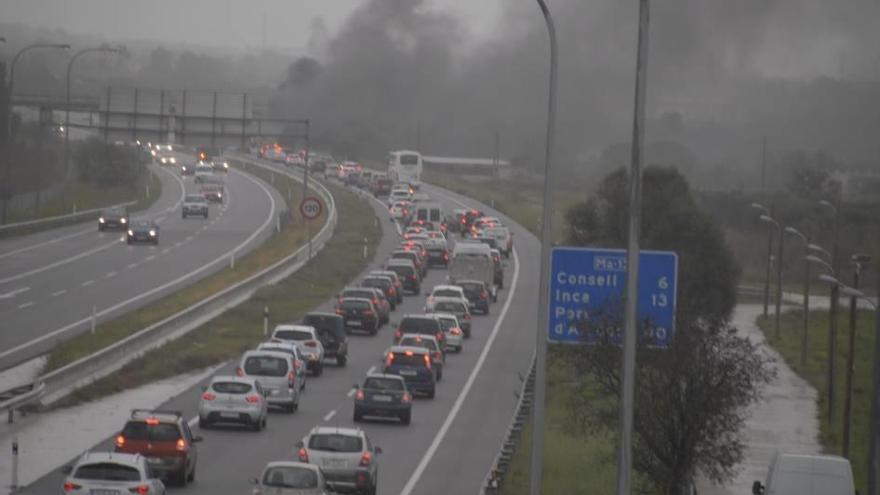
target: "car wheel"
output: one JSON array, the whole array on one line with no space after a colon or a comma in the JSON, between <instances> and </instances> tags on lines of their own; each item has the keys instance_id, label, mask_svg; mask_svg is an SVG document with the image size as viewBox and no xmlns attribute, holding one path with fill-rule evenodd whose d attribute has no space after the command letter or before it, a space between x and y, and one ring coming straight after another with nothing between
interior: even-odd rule
<instances>
[{"instance_id":1,"label":"car wheel","mask_svg":"<svg viewBox=\"0 0 880 495\"><path fill-rule=\"evenodd\" d=\"M195 480L196 467L194 464L192 470L186 479L190 482L194 482Z\"/></svg>"},{"instance_id":2,"label":"car wheel","mask_svg":"<svg viewBox=\"0 0 880 495\"><path fill-rule=\"evenodd\" d=\"M404 425L409 425L411 421L411 412L407 412L403 413L400 417L400 422Z\"/></svg>"},{"instance_id":3,"label":"car wheel","mask_svg":"<svg viewBox=\"0 0 880 495\"><path fill-rule=\"evenodd\" d=\"M185 464L180 472L176 475L176 484L181 487L186 487L189 478L189 474L187 472Z\"/></svg>"},{"instance_id":4,"label":"car wheel","mask_svg":"<svg viewBox=\"0 0 880 495\"><path fill-rule=\"evenodd\" d=\"M258 419L251 424L251 429L256 432L258 432L262 429L263 425L263 424L262 420L258 418Z\"/></svg>"},{"instance_id":5,"label":"car wheel","mask_svg":"<svg viewBox=\"0 0 880 495\"><path fill-rule=\"evenodd\" d=\"M323 363L321 362L318 363L316 370L316 376L321 376L323 373Z\"/></svg>"},{"instance_id":6,"label":"car wheel","mask_svg":"<svg viewBox=\"0 0 880 495\"><path fill-rule=\"evenodd\" d=\"M209 429L211 426L210 422L206 419L201 417L199 417L198 425L200 429Z\"/></svg>"},{"instance_id":7,"label":"car wheel","mask_svg":"<svg viewBox=\"0 0 880 495\"><path fill-rule=\"evenodd\" d=\"M337 356L337 365L340 367L345 367L347 361L346 356Z\"/></svg>"},{"instance_id":8,"label":"car wheel","mask_svg":"<svg viewBox=\"0 0 880 495\"><path fill-rule=\"evenodd\" d=\"M288 406L288 410L287 412L291 414L295 413L298 409L298 402L295 402Z\"/></svg>"},{"instance_id":9,"label":"car wheel","mask_svg":"<svg viewBox=\"0 0 880 495\"><path fill-rule=\"evenodd\" d=\"M363 418L362 419L362 414L356 409L355 408L353 415L353 421L356 422L361 422Z\"/></svg>"},{"instance_id":10,"label":"car wheel","mask_svg":"<svg viewBox=\"0 0 880 495\"><path fill-rule=\"evenodd\" d=\"M128 245L131 245L132 244L132 240L131 239L127 239L126 241Z\"/></svg>"},{"instance_id":11,"label":"car wheel","mask_svg":"<svg viewBox=\"0 0 880 495\"><path fill-rule=\"evenodd\" d=\"M184 213L182 213L181 216L182 219L186 219L187 217L188 216Z\"/></svg>"},{"instance_id":12,"label":"car wheel","mask_svg":"<svg viewBox=\"0 0 880 495\"><path fill-rule=\"evenodd\" d=\"M490 309L488 305L484 308L484 315L489 315L490 311Z\"/></svg>"},{"instance_id":13,"label":"car wheel","mask_svg":"<svg viewBox=\"0 0 880 495\"><path fill-rule=\"evenodd\" d=\"M209 215L208 211L207 213L206 211L204 214L204 219L208 219Z\"/></svg>"},{"instance_id":14,"label":"car wheel","mask_svg":"<svg viewBox=\"0 0 880 495\"><path fill-rule=\"evenodd\" d=\"M100 224L98 228L99 232L100 232L104 230L104 229Z\"/></svg>"},{"instance_id":15,"label":"car wheel","mask_svg":"<svg viewBox=\"0 0 880 495\"><path fill-rule=\"evenodd\" d=\"M442 375L442 370L438 370L437 375L437 382L438 382L442 380L443 373Z\"/></svg>"},{"instance_id":16,"label":"car wheel","mask_svg":"<svg viewBox=\"0 0 880 495\"><path fill-rule=\"evenodd\" d=\"M433 399L435 396L435 388L431 388L429 392L427 393L427 397Z\"/></svg>"}]
</instances>

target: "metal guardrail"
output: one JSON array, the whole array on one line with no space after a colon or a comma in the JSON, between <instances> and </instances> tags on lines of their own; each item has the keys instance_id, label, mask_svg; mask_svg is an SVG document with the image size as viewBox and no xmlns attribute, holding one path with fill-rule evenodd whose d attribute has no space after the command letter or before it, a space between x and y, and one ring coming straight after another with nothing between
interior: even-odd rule
<instances>
[{"instance_id":1,"label":"metal guardrail","mask_svg":"<svg viewBox=\"0 0 880 495\"><path fill-rule=\"evenodd\" d=\"M39 399L44 404L51 403L80 387L109 374L153 349L182 336L227 310L247 300L260 287L277 282L298 270L308 261L308 244L260 271L181 311L143 329L107 347L39 377L29 386L38 388L33 394L25 398L16 398L0 403L0 410L7 409L11 411ZM319 252L334 233L338 218L338 214L333 196L320 182L315 181L310 184L327 205L328 216L322 228L312 238L312 254ZM289 176L295 180L302 181L295 174L264 165L246 156L238 159Z\"/></svg>"},{"instance_id":2,"label":"metal guardrail","mask_svg":"<svg viewBox=\"0 0 880 495\"><path fill-rule=\"evenodd\" d=\"M28 384L14 387L0 393L0 411L4 410L8 410L8 422L12 423L14 419L14 409L19 406L27 404L40 397L45 389L45 384L41 382L36 382Z\"/></svg>"},{"instance_id":3,"label":"metal guardrail","mask_svg":"<svg viewBox=\"0 0 880 495\"><path fill-rule=\"evenodd\" d=\"M535 357L533 353L528 374L523 380L522 387L518 395L518 402L503 442L496 456L480 490L480 495L493 495L502 493L502 486L513 457L520 443L522 430L529 418L532 404L535 380Z\"/></svg>"},{"instance_id":4,"label":"metal guardrail","mask_svg":"<svg viewBox=\"0 0 880 495\"><path fill-rule=\"evenodd\" d=\"M30 227L36 225L53 223L58 221L76 218L82 216L94 215L106 209L118 207L126 207L135 205L139 201L132 201L124 203L81 211L74 213L59 215L27 221L0 225L0 233L17 229Z\"/></svg>"}]
</instances>

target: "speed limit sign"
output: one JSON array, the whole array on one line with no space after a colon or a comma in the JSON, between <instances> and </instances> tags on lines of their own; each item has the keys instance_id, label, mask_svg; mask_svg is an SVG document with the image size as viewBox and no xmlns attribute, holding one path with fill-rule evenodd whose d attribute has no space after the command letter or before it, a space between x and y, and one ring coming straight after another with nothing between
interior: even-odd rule
<instances>
[{"instance_id":1,"label":"speed limit sign","mask_svg":"<svg viewBox=\"0 0 880 495\"><path fill-rule=\"evenodd\" d=\"M315 197L306 197L301 201L299 209L304 218L309 220L317 218L321 213L323 209L321 201Z\"/></svg>"}]
</instances>

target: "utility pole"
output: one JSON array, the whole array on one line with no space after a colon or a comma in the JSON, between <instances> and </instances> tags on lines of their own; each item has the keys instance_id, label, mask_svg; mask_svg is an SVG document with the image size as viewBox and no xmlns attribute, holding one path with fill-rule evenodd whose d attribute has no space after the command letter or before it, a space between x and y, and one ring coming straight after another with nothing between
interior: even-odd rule
<instances>
[{"instance_id":1,"label":"utility pole","mask_svg":"<svg viewBox=\"0 0 880 495\"><path fill-rule=\"evenodd\" d=\"M773 240L773 230L768 228L767 258L766 259L766 270L763 297L763 316L767 319L769 304L769 290L771 275ZM770 208L770 216L773 217L774 215L775 204L771 203Z\"/></svg>"},{"instance_id":2,"label":"utility pole","mask_svg":"<svg viewBox=\"0 0 880 495\"><path fill-rule=\"evenodd\" d=\"M762 139L761 169L761 178L760 176L761 184L761 192L766 194L766 157L767 139L765 135ZM765 314L766 317L766 311Z\"/></svg>"}]
</instances>

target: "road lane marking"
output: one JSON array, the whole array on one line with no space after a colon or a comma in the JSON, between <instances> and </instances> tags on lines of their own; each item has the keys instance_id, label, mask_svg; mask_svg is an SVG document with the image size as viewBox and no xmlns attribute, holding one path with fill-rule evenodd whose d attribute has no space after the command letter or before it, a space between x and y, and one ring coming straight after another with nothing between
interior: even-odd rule
<instances>
[{"instance_id":1,"label":"road lane marking","mask_svg":"<svg viewBox=\"0 0 880 495\"><path fill-rule=\"evenodd\" d=\"M369 368L367 372L367 375L371 374L375 372L376 366L374 365Z\"/></svg>"},{"instance_id":2,"label":"road lane marking","mask_svg":"<svg viewBox=\"0 0 880 495\"><path fill-rule=\"evenodd\" d=\"M145 261L151 261L155 259L156 257L155 255L151 255L146 258L145 257Z\"/></svg>"},{"instance_id":3,"label":"road lane marking","mask_svg":"<svg viewBox=\"0 0 880 495\"><path fill-rule=\"evenodd\" d=\"M62 295L68 291L65 289L63 289L52 293L51 296L56 297Z\"/></svg>"},{"instance_id":4,"label":"road lane marking","mask_svg":"<svg viewBox=\"0 0 880 495\"><path fill-rule=\"evenodd\" d=\"M170 252L170 248L166 248L161 251L161 254L166 254Z\"/></svg>"},{"instance_id":5,"label":"road lane marking","mask_svg":"<svg viewBox=\"0 0 880 495\"><path fill-rule=\"evenodd\" d=\"M193 240L194 236L190 235L185 238L185 242L189 242Z\"/></svg>"},{"instance_id":6,"label":"road lane marking","mask_svg":"<svg viewBox=\"0 0 880 495\"><path fill-rule=\"evenodd\" d=\"M328 413L328 414L324 416L323 420L326 422L330 420L336 414L336 410L333 410Z\"/></svg>"},{"instance_id":7,"label":"road lane marking","mask_svg":"<svg viewBox=\"0 0 880 495\"><path fill-rule=\"evenodd\" d=\"M114 277L119 273L115 271L110 271L112 272L108 272L105 276L106 278L110 278Z\"/></svg>"},{"instance_id":8,"label":"road lane marking","mask_svg":"<svg viewBox=\"0 0 880 495\"><path fill-rule=\"evenodd\" d=\"M95 281L93 280L87 280L81 284L82 287L86 287L91 285L95 283Z\"/></svg>"},{"instance_id":9,"label":"road lane marking","mask_svg":"<svg viewBox=\"0 0 880 495\"><path fill-rule=\"evenodd\" d=\"M94 229L91 228L84 230L42 242L23 247L15 250L0 254L0 259L23 252L32 250L43 246L57 243L93 232L94 232Z\"/></svg>"},{"instance_id":10,"label":"road lane marking","mask_svg":"<svg viewBox=\"0 0 880 495\"><path fill-rule=\"evenodd\" d=\"M0 299L9 299L14 297L18 295L19 294L26 292L30 290L30 287L23 287L3 294L0 294Z\"/></svg>"},{"instance_id":11,"label":"road lane marking","mask_svg":"<svg viewBox=\"0 0 880 495\"><path fill-rule=\"evenodd\" d=\"M32 301L30 301L19 305L18 308L19 309L23 309L34 305L36 303Z\"/></svg>"},{"instance_id":12,"label":"road lane marking","mask_svg":"<svg viewBox=\"0 0 880 495\"><path fill-rule=\"evenodd\" d=\"M459 394L453 406L423 457L400 493L402 495L410 495L448 432L484 363L506 316L508 310L513 300L516 291L519 273L519 261L515 248L513 252L514 262L514 273L508 296L489 337L480 355L476 364Z\"/></svg>"},{"instance_id":13,"label":"road lane marking","mask_svg":"<svg viewBox=\"0 0 880 495\"><path fill-rule=\"evenodd\" d=\"M23 278L49 270L57 267L66 264L107 249L119 243L119 241L112 241L112 242L105 244L84 252L78 254L35 269L20 273L0 280L0 284L2 284Z\"/></svg>"},{"instance_id":14,"label":"road lane marking","mask_svg":"<svg viewBox=\"0 0 880 495\"><path fill-rule=\"evenodd\" d=\"M351 398L354 394L355 395L357 389L353 388L347 393L347 397Z\"/></svg>"},{"instance_id":15,"label":"road lane marking","mask_svg":"<svg viewBox=\"0 0 880 495\"><path fill-rule=\"evenodd\" d=\"M130 264L125 268L129 269L133 269L138 266L138 263L133 263L131 264Z\"/></svg>"},{"instance_id":16,"label":"road lane marking","mask_svg":"<svg viewBox=\"0 0 880 495\"><path fill-rule=\"evenodd\" d=\"M262 232L272 225L275 220L277 207L276 202L270 191L257 180L243 173L237 172L241 174L244 178L259 186L267 196L270 204L269 213L263 223L246 239L231 250L224 253L213 260L192 271L152 289L146 291L99 311L95 316L100 317L109 314L134 302L150 296L182 282L196 275L221 262L227 262L230 254L235 253L250 243ZM7 350L0 352L0 360L32 345L51 339L72 329L91 321L91 315L69 324Z\"/></svg>"}]
</instances>

